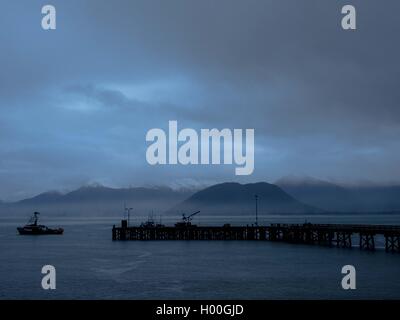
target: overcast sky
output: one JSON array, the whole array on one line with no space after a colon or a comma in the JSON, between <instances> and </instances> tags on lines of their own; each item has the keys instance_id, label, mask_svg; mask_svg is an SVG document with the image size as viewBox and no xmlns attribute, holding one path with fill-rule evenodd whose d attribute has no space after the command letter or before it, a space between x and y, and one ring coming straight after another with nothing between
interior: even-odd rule
<instances>
[{"instance_id":1,"label":"overcast sky","mask_svg":"<svg viewBox=\"0 0 400 320\"><path fill-rule=\"evenodd\" d=\"M271 182L283 176L295 174L348 183L368 181L384 183L400 181L400 87L399 1L265 0L71 0L65 1L1 0L0 16L0 200L14 200L49 190L68 190L94 182L116 187L150 185L193 186L226 181L250 182L263 180ZM255 170L252 176L237 177L233 166L149 166L146 161L146 132L153 127L167 129L168 120L178 120L179 128L254 128L256 137ZM41 7L49 2L57 8L57 31L44 31L41 27ZM357 31L344 31L341 27L341 6L353 3L357 10Z\"/></svg>"}]
</instances>

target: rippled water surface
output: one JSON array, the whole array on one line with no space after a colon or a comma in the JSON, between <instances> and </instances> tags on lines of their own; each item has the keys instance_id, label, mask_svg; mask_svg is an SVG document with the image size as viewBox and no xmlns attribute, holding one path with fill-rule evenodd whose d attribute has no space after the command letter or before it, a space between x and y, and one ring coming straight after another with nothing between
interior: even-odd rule
<instances>
[{"instance_id":1,"label":"rippled water surface","mask_svg":"<svg viewBox=\"0 0 400 320\"><path fill-rule=\"evenodd\" d=\"M63 236L46 236L34 237L17 235L16 227L25 223L25 219L1 218L0 223L0 299L157 299L308 299L312 298L323 299L338 298L351 299L372 298L400 299L400 254L384 253L382 239L377 239L378 249L375 253L361 251L357 248L341 249L279 243L243 241L199 241L111 242L111 227L119 221L115 218L64 218L42 221L50 226L60 225L66 230ZM260 223L289 222L357 223L400 224L400 215L352 215L348 216L278 216L262 217ZM357 289L353 291L341 290L341 267L347 264L355 265L357 272ZM57 272L57 290L46 291L41 288L41 267L48 264L55 265ZM201 225L210 224L220 225L224 223L241 224L252 223L249 219L231 217L197 218L196 223ZM138 223L141 218L134 218L132 223ZM174 222L166 220L166 224Z\"/></svg>"}]
</instances>

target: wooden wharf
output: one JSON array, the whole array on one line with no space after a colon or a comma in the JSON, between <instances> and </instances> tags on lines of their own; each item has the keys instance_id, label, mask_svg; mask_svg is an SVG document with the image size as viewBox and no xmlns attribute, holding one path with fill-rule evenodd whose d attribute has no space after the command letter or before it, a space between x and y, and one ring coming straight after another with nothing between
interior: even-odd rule
<instances>
[{"instance_id":1,"label":"wooden wharf","mask_svg":"<svg viewBox=\"0 0 400 320\"><path fill-rule=\"evenodd\" d=\"M261 241L271 241L345 248L349 248L353 247L353 240L358 237L358 242L360 250L367 250L372 251L376 249L375 240L376 236L383 236L385 244L386 251L400 253L400 226L388 225L368 225L346 224L313 224L309 223L301 224L271 224L267 226L250 225L244 226L232 226L228 224L223 226L198 226L189 224L185 226L166 226L162 225L152 226L128 226L126 220L123 220L120 227L113 226L112 233L112 240L160 241L169 240L201 240L210 241L214 240Z\"/></svg>"}]
</instances>

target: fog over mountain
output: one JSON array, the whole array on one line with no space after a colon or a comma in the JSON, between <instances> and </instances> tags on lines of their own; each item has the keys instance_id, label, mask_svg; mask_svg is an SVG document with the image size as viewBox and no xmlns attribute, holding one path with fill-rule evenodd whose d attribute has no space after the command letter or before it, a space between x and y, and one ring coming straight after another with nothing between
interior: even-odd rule
<instances>
[{"instance_id":1,"label":"fog over mountain","mask_svg":"<svg viewBox=\"0 0 400 320\"><path fill-rule=\"evenodd\" d=\"M330 182L308 177L302 177L290 176L279 179L275 183L288 193L297 199L304 202L318 207L328 211L349 212L381 212L400 211L400 185L376 185L372 184L350 185L340 185Z\"/></svg>"},{"instance_id":2,"label":"fog over mountain","mask_svg":"<svg viewBox=\"0 0 400 320\"><path fill-rule=\"evenodd\" d=\"M94 216L115 216L122 217L124 213L124 207L133 208L132 214L145 216L153 212L157 214L165 211L191 195L194 191L181 189L175 190L165 187L150 187L124 188L118 189L99 185L95 186L85 186L73 191L64 194L59 192L45 192L34 197L11 203L3 203L0 207L0 211L4 214L10 214L31 213L34 211L40 211L46 213L46 215L65 215Z\"/></svg>"},{"instance_id":3,"label":"fog over mountain","mask_svg":"<svg viewBox=\"0 0 400 320\"><path fill-rule=\"evenodd\" d=\"M334 212L351 213L376 212L400 212L400 186L378 186L374 185L352 186L341 186L334 183L313 178L289 176L280 179L274 184L263 182L244 184L233 182L217 184L199 189L173 189L166 187L147 187L113 188L97 185L84 186L76 190L64 193L56 191L45 192L33 197L14 202L0 202L0 215L28 214L34 211L41 211L49 215L109 216L123 216L125 206L133 208L132 213L141 216L165 214L178 215L201 210L203 215L244 215L255 214L255 195L258 195L258 211L260 215L267 214L312 214L316 213L327 214Z\"/></svg>"}]
</instances>

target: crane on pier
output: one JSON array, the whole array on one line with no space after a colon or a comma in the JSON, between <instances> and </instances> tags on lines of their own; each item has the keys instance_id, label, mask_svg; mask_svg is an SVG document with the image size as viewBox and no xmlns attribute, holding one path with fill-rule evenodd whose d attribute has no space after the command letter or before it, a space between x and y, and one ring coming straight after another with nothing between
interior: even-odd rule
<instances>
[{"instance_id":1,"label":"crane on pier","mask_svg":"<svg viewBox=\"0 0 400 320\"><path fill-rule=\"evenodd\" d=\"M182 221L175 224L176 227L185 227L194 226L196 225L192 225L191 220L192 222L193 217L199 213L201 212L199 211L197 211L187 216L183 213L182 216Z\"/></svg>"}]
</instances>

